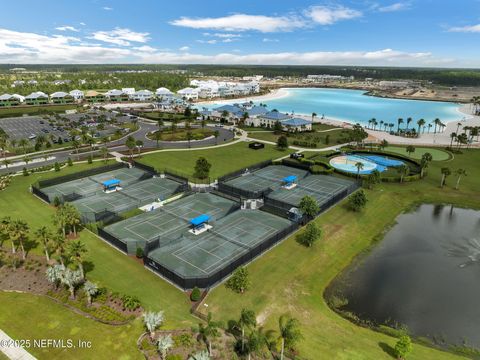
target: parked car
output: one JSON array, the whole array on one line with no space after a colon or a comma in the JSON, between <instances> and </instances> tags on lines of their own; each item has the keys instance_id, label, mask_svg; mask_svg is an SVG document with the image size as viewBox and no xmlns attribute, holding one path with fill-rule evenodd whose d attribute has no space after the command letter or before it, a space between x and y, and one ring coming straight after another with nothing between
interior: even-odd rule
<instances>
[{"instance_id":1,"label":"parked car","mask_svg":"<svg viewBox=\"0 0 480 360\"><path fill-rule=\"evenodd\" d=\"M290 153L290 158L295 159L297 159L304 158L304 154L300 153L292 153L291 155Z\"/></svg>"}]
</instances>

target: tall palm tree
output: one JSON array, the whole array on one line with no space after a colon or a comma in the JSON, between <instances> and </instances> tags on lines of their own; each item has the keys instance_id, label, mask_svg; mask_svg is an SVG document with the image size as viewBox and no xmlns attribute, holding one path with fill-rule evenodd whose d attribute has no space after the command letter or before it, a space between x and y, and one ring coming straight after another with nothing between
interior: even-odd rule
<instances>
[{"instance_id":1,"label":"tall palm tree","mask_svg":"<svg viewBox=\"0 0 480 360\"><path fill-rule=\"evenodd\" d=\"M453 141L456 140L457 136L457 133L453 132L450 135L451 140L450 144L450 148L452 148L453 144Z\"/></svg>"},{"instance_id":2,"label":"tall palm tree","mask_svg":"<svg viewBox=\"0 0 480 360\"><path fill-rule=\"evenodd\" d=\"M188 142L188 146L190 149L191 145L191 140L193 139L193 135L191 131L187 131L186 136Z\"/></svg>"},{"instance_id":3,"label":"tall palm tree","mask_svg":"<svg viewBox=\"0 0 480 360\"><path fill-rule=\"evenodd\" d=\"M458 135L459 129L462 125L462 123L460 122L459 123L458 121L457 126L456 132Z\"/></svg>"},{"instance_id":4,"label":"tall palm tree","mask_svg":"<svg viewBox=\"0 0 480 360\"><path fill-rule=\"evenodd\" d=\"M365 165L361 162L357 162L355 165L355 166L357 169L357 178L361 177L360 176L360 171L363 170L364 166Z\"/></svg>"},{"instance_id":5,"label":"tall palm tree","mask_svg":"<svg viewBox=\"0 0 480 360\"><path fill-rule=\"evenodd\" d=\"M462 177L463 176L467 176L467 173L465 169L460 168L456 170L455 173L457 176L457 180L456 184L455 189L458 190L460 185L460 181Z\"/></svg>"},{"instance_id":6,"label":"tall palm tree","mask_svg":"<svg viewBox=\"0 0 480 360\"><path fill-rule=\"evenodd\" d=\"M84 279L84 272L83 263L84 257L85 255L88 251L85 245L79 240L75 241L70 242L68 245L67 251L69 259L73 262L77 264L78 268L79 269L81 278Z\"/></svg>"},{"instance_id":7,"label":"tall palm tree","mask_svg":"<svg viewBox=\"0 0 480 360\"><path fill-rule=\"evenodd\" d=\"M156 141L156 147L159 148L159 142L160 142L162 138L162 134L161 129L159 129L155 132L154 133L154 138Z\"/></svg>"},{"instance_id":8,"label":"tall palm tree","mask_svg":"<svg viewBox=\"0 0 480 360\"><path fill-rule=\"evenodd\" d=\"M174 345L174 343L170 334L169 334L165 336L162 336L158 339L157 346L163 360L166 360L167 354L167 353Z\"/></svg>"},{"instance_id":9,"label":"tall palm tree","mask_svg":"<svg viewBox=\"0 0 480 360\"><path fill-rule=\"evenodd\" d=\"M420 164L421 166L421 177L422 179L424 175L424 171L428 168L429 164L433 159L432 155L428 152L423 154L421 160Z\"/></svg>"},{"instance_id":10,"label":"tall palm tree","mask_svg":"<svg viewBox=\"0 0 480 360\"><path fill-rule=\"evenodd\" d=\"M53 236L52 232L45 226L41 227L35 231L35 236L43 245L46 258L47 262L51 261L50 260L50 256L49 252L51 247L51 243Z\"/></svg>"},{"instance_id":11,"label":"tall palm tree","mask_svg":"<svg viewBox=\"0 0 480 360\"><path fill-rule=\"evenodd\" d=\"M256 317L254 311L245 309L242 309L241 312L240 317L238 321L238 325L241 329L242 335L242 353L245 347L245 328L254 328L256 325Z\"/></svg>"},{"instance_id":12,"label":"tall palm tree","mask_svg":"<svg viewBox=\"0 0 480 360\"><path fill-rule=\"evenodd\" d=\"M64 264L64 260L66 252L66 242L65 238L62 234L58 234L52 238L52 243L53 251L58 255L60 262L63 267Z\"/></svg>"},{"instance_id":13,"label":"tall palm tree","mask_svg":"<svg viewBox=\"0 0 480 360\"><path fill-rule=\"evenodd\" d=\"M312 113L311 117L312 115L312 122L314 122L314 119L317 115L317 113L313 112Z\"/></svg>"},{"instance_id":14,"label":"tall palm tree","mask_svg":"<svg viewBox=\"0 0 480 360\"><path fill-rule=\"evenodd\" d=\"M165 312L162 311L158 312L147 312L143 314L143 318L144 324L150 334L151 339L153 339L155 335L155 330L159 327L160 327L164 320L164 313Z\"/></svg>"},{"instance_id":15,"label":"tall palm tree","mask_svg":"<svg viewBox=\"0 0 480 360\"><path fill-rule=\"evenodd\" d=\"M406 126L406 130L408 131L409 125L413 120L410 116L409 118L407 118Z\"/></svg>"},{"instance_id":16,"label":"tall palm tree","mask_svg":"<svg viewBox=\"0 0 480 360\"><path fill-rule=\"evenodd\" d=\"M446 178L450 175L451 175L451 170L447 167L442 167L441 170L442 177L441 182L441 187L445 187L444 186L446 182Z\"/></svg>"},{"instance_id":17,"label":"tall palm tree","mask_svg":"<svg viewBox=\"0 0 480 360\"><path fill-rule=\"evenodd\" d=\"M105 146L100 148L100 153L103 158L105 163L107 162L108 155L109 151L107 147L106 148Z\"/></svg>"},{"instance_id":18,"label":"tall palm tree","mask_svg":"<svg viewBox=\"0 0 480 360\"><path fill-rule=\"evenodd\" d=\"M86 295L87 295L88 303L90 306L92 303L92 299L98 292L98 287L96 284L89 281L86 281L84 284L83 289Z\"/></svg>"},{"instance_id":19,"label":"tall palm tree","mask_svg":"<svg viewBox=\"0 0 480 360\"><path fill-rule=\"evenodd\" d=\"M434 134L436 134L437 130L437 125L438 127L441 123L441 122L439 118L436 118L434 121Z\"/></svg>"},{"instance_id":20,"label":"tall palm tree","mask_svg":"<svg viewBox=\"0 0 480 360\"><path fill-rule=\"evenodd\" d=\"M300 332L298 320L289 317L283 314L279 319L278 328L279 326L279 338L281 341L281 351L280 360L284 360L284 355L285 347L289 348L294 346L294 344L302 338L301 332Z\"/></svg>"},{"instance_id":21,"label":"tall palm tree","mask_svg":"<svg viewBox=\"0 0 480 360\"><path fill-rule=\"evenodd\" d=\"M200 351L202 352L198 352L195 354L191 355L188 359L189 360L209 360L211 359L209 353L206 351Z\"/></svg>"},{"instance_id":22,"label":"tall palm tree","mask_svg":"<svg viewBox=\"0 0 480 360\"><path fill-rule=\"evenodd\" d=\"M421 128L424 127L425 123L425 121L422 117L422 119L420 119L417 121L418 129L418 134L419 136L421 132Z\"/></svg>"},{"instance_id":23,"label":"tall palm tree","mask_svg":"<svg viewBox=\"0 0 480 360\"><path fill-rule=\"evenodd\" d=\"M25 261L26 256L25 247L24 249L24 244L28 237L29 229L28 224L25 222L21 220L16 220L11 223L9 231L10 235L10 237L12 240L12 244L17 243L18 243L21 249L22 253L22 257Z\"/></svg>"},{"instance_id":24,"label":"tall palm tree","mask_svg":"<svg viewBox=\"0 0 480 360\"><path fill-rule=\"evenodd\" d=\"M219 131L217 130L215 130L213 134L216 140L216 144L218 145L218 143Z\"/></svg>"},{"instance_id":25,"label":"tall palm tree","mask_svg":"<svg viewBox=\"0 0 480 360\"><path fill-rule=\"evenodd\" d=\"M401 132L400 131L400 126L403 122L404 124L404 122L403 118L399 118L397 121L397 133Z\"/></svg>"},{"instance_id":26,"label":"tall palm tree","mask_svg":"<svg viewBox=\"0 0 480 360\"><path fill-rule=\"evenodd\" d=\"M403 164L398 167L397 166L397 171L400 175L400 183L403 183L403 180L404 176L408 175L410 169L407 165Z\"/></svg>"},{"instance_id":27,"label":"tall palm tree","mask_svg":"<svg viewBox=\"0 0 480 360\"><path fill-rule=\"evenodd\" d=\"M23 138L18 141L18 145L23 148L24 155L26 152L26 147L30 144L28 140L24 138Z\"/></svg>"},{"instance_id":28,"label":"tall palm tree","mask_svg":"<svg viewBox=\"0 0 480 360\"><path fill-rule=\"evenodd\" d=\"M406 151L408 154L410 158L411 156L411 154L415 152L415 147L412 145L410 145L406 147Z\"/></svg>"},{"instance_id":29,"label":"tall palm tree","mask_svg":"<svg viewBox=\"0 0 480 360\"><path fill-rule=\"evenodd\" d=\"M221 325L219 322L213 321L211 313L208 313L206 324L200 323L197 329L198 334L200 339L207 345L208 349L208 354L212 355L212 339L217 337L220 335L218 329Z\"/></svg>"},{"instance_id":30,"label":"tall palm tree","mask_svg":"<svg viewBox=\"0 0 480 360\"><path fill-rule=\"evenodd\" d=\"M12 222L11 217L7 216L0 219L0 245L2 245L5 240L10 239L10 226ZM14 254L15 252L15 246L13 246L12 251ZM12 245L14 245L14 244L12 241Z\"/></svg>"},{"instance_id":31,"label":"tall palm tree","mask_svg":"<svg viewBox=\"0 0 480 360\"><path fill-rule=\"evenodd\" d=\"M62 272L60 279L61 283L65 285L69 289L70 293L72 299L75 299L75 290L78 284L82 282L83 278L80 273L79 271L74 271L68 268L64 268L66 269Z\"/></svg>"}]
</instances>

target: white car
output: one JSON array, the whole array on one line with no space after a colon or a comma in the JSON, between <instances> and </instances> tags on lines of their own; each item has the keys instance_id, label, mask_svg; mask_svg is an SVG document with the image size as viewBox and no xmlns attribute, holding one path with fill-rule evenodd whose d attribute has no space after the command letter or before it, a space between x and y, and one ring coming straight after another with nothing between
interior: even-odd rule
<instances>
[{"instance_id":1,"label":"white car","mask_svg":"<svg viewBox=\"0 0 480 360\"><path fill-rule=\"evenodd\" d=\"M36 138L37 136L35 134L31 134L28 138L30 140L32 140Z\"/></svg>"}]
</instances>

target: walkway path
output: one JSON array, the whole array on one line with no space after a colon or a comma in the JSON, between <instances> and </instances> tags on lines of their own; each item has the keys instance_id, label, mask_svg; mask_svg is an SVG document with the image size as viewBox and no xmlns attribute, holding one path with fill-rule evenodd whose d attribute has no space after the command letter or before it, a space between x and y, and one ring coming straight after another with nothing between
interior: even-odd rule
<instances>
[{"instance_id":1,"label":"walkway path","mask_svg":"<svg viewBox=\"0 0 480 360\"><path fill-rule=\"evenodd\" d=\"M14 340L8 336L5 332L0 329L0 351L7 356L10 360L35 360L37 359L33 356L22 347L16 347L11 345L9 346L4 346L4 344L10 344L14 342Z\"/></svg>"}]
</instances>

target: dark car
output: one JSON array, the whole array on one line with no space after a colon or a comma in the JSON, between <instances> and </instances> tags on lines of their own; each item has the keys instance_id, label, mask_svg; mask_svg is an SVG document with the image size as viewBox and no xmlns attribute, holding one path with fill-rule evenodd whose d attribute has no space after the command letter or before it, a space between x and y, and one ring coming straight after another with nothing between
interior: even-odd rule
<instances>
[{"instance_id":1,"label":"dark car","mask_svg":"<svg viewBox=\"0 0 480 360\"><path fill-rule=\"evenodd\" d=\"M290 158L295 159L297 159L304 158L304 154L300 153L292 153L291 155L290 153Z\"/></svg>"}]
</instances>

